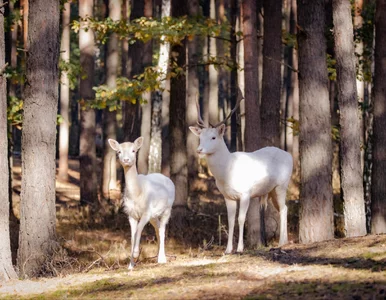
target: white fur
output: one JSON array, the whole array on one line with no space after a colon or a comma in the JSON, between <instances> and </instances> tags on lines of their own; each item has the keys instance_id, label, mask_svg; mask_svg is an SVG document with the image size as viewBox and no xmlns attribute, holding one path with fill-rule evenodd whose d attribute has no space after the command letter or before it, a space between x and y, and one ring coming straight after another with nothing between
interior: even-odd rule
<instances>
[{"instance_id":1,"label":"white fur","mask_svg":"<svg viewBox=\"0 0 386 300\"><path fill-rule=\"evenodd\" d=\"M271 198L275 207L280 212L280 233L279 246L288 243L287 226L287 207L285 203L286 193L292 172L293 164L292 156L288 153L276 147L268 147L252 152L240 152L230 153L224 141L223 137L225 130L225 125L223 124L216 128L209 128L189 127L194 134L200 137L200 144L196 151L201 155L205 155L210 169L216 180L216 184L218 188L223 195L227 206L229 231L227 247L225 253L231 253L233 249L232 243L237 203L240 200L239 217L238 215L239 229L239 238L237 252L243 252L244 247L243 240L244 225L248 208L249 207L250 199L260 197L263 204L266 203L268 195Z\"/></svg>"},{"instance_id":2,"label":"white fur","mask_svg":"<svg viewBox=\"0 0 386 300\"><path fill-rule=\"evenodd\" d=\"M171 214L171 211L175 196L175 187L172 181L167 177L161 174L157 173L146 175L138 175L136 165L136 154L143 142L143 138L141 137L132 143L128 142L120 144L116 141L111 139L108 140L110 145L117 153L120 162L124 169L126 186L124 190L123 203L124 209L129 219L131 231L131 257L129 269L133 268L135 264L133 260L139 257L139 247L142 230L149 221L155 229L159 247L158 258L158 263L166 263L166 258L164 246L165 234L165 228Z\"/></svg>"}]
</instances>

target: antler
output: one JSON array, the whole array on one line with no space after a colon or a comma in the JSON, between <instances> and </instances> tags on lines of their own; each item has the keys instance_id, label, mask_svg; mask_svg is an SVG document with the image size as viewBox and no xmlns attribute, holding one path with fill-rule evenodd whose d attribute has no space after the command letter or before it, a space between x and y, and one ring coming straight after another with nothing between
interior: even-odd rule
<instances>
[{"instance_id":1,"label":"antler","mask_svg":"<svg viewBox=\"0 0 386 300\"><path fill-rule=\"evenodd\" d=\"M235 113L239 106L241 101L245 98L244 97L239 87L238 88L238 92L237 101L233 109L232 110L224 120L214 125L211 126L214 128L215 128L223 124L227 124L226 123L233 114Z\"/></svg>"},{"instance_id":2,"label":"antler","mask_svg":"<svg viewBox=\"0 0 386 300\"><path fill-rule=\"evenodd\" d=\"M201 116L199 102L199 97L197 92L196 96L196 100L197 114L197 124L201 127L206 127L203 120Z\"/></svg>"}]
</instances>

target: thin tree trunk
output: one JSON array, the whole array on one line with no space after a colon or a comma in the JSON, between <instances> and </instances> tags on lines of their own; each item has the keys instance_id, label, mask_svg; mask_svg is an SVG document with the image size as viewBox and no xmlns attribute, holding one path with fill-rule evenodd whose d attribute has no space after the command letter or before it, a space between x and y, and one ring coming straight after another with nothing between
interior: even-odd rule
<instances>
[{"instance_id":1,"label":"thin tree trunk","mask_svg":"<svg viewBox=\"0 0 386 300\"><path fill-rule=\"evenodd\" d=\"M139 99L136 99L135 103L125 101L122 106L123 120L123 127L124 141L133 141L141 135L141 107ZM128 70L128 77L130 78L143 72L143 68L142 57L144 49L143 47L143 43L137 40L134 44L130 45L129 49ZM130 20L142 17L144 13L144 2L141 0L133 0L131 4L131 13Z\"/></svg>"},{"instance_id":2,"label":"thin tree trunk","mask_svg":"<svg viewBox=\"0 0 386 300\"><path fill-rule=\"evenodd\" d=\"M87 107L87 102L94 100L93 86L94 72L94 59L95 53L94 34L91 29L80 29L79 34L80 62L82 70L88 76L85 78L81 78L80 83L79 97L86 107L82 108L80 114L80 140L79 151L80 173L80 201L82 205L90 205L93 213L98 208L97 190L96 163L96 154L95 131L96 126L95 113L94 109ZM82 18L93 16L93 0L79 0L79 16ZM87 25L82 22L82 26Z\"/></svg>"},{"instance_id":3,"label":"thin tree trunk","mask_svg":"<svg viewBox=\"0 0 386 300\"><path fill-rule=\"evenodd\" d=\"M10 239L9 215L10 211L9 206L9 181L8 156L7 107L6 78L0 72L0 158L3 163L0 164L0 282L2 282L17 278L17 276L12 264L11 244ZM2 70L5 65L5 52L4 29L4 13L3 0L0 0L0 70Z\"/></svg>"},{"instance_id":4,"label":"thin tree trunk","mask_svg":"<svg viewBox=\"0 0 386 300\"><path fill-rule=\"evenodd\" d=\"M147 174L149 167L149 159L151 132L151 114L152 110L151 105L152 105L150 92L145 92L142 96L146 103L142 104L141 136L144 138L143 144L138 154L138 172L141 174ZM151 40L144 44L143 55L143 67L145 68L151 66L152 64L153 44ZM153 6L152 0L145 0L144 9L144 16L150 19L153 15Z\"/></svg>"},{"instance_id":5,"label":"thin tree trunk","mask_svg":"<svg viewBox=\"0 0 386 300\"><path fill-rule=\"evenodd\" d=\"M194 37L193 39L187 42L188 50L188 71L187 75L188 77L187 81L188 85L187 88L187 99L186 122L189 127L197 122L196 99L199 100L199 83L197 66L198 62L198 37ZM188 166L189 180L192 181L197 178L198 170L198 158L196 150L198 146L198 140L196 136L188 129L187 136L187 144ZM199 12L199 5L198 0L192 0L188 2L188 8L189 16L194 17L198 16Z\"/></svg>"},{"instance_id":6,"label":"thin tree trunk","mask_svg":"<svg viewBox=\"0 0 386 300\"><path fill-rule=\"evenodd\" d=\"M212 124L216 124L219 120L219 115L218 110L219 112L218 89L218 72L212 63L209 66L209 122ZM217 57L217 53L216 40L215 38L209 38L209 57L213 57L213 58ZM216 11L215 0L210 0L210 18L216 19Z\"/></svg>"},{"instance_id":7,"label":"thin tree trunk","mask_svg":"<svg viewBox=\"0 0 386 300\"><path fill-rule=\"evenodd\" d=\"M161 172L162 158L165 154L164 148L168 143L168 139L166 136L162 139L162 131L166 132L166 127L167 120L166 116L164 109L168 110L169 104L162 95L168 93L166 87L166 75L168 71L168 65L170 48L170 44L163 42L160 46L160 51L158 63L158 69L161 74L160 81L161 90L154 92L152 96L152 104L151 139L150 146L149 169L149 173L157 172ZM163 0L161 10L161 18L169 17L171 13L171 5L170 0ZM168 159L164 159L164 163L168 163Z\"/></svg>"},{"instance_id":8,"label":"thin tree trunk","mask_svg":"<svg viewBox=\"0 0 386 300\"><path fill-rule=\"evenodd\" d=\"M70 123L69 116L70 94L69 79L67 71L62 71L61 75L60 94L60 113L62 117L62 121L60 125L59 134L59 161L58 176L60 180L64 181L68 181L68 163L69 141L69 125ZM70 59L70 12L71 6L70 2L65 2L62 14L62 26L61 49L61 58L64 62L69 63Z\"/></svg>"},{"instance_id":9,"label":"thin tree trunk","mask_svg":"<svg viewBox=\"0 0 386 300\"><path fill-rule=\"evenodd\" d=\"M111 111L108 109L103 110L103 137L104 141L103 148L103 162L102 185L102 194L105 199L110 199L110 189L117 189L117 176L116 155L114 150L110 146L107 139L112 139L116 140L117 121L116 120L116 111ZM116 86L116 81L118 73L119 61L119 41L116 33L112 33L109 38L107 46L106 61L106 83L109 89L114 89ZM109 0L108 7L109 5L109 17L113 20L118 22L121 18L121 0Z\"/></svg>"},{"instance_id":10,"label":"thin tree trunk","mask_svg":"<svg viewBox=\"0 0 386 300\"><path fill-rule=\"evenodd\" d=\"M338 94L340 117L340 144L341 166L341 187L343 195L344 207L344 214L346 237L362 236L366 234L366 226L361 162L360 143L360 122L358 110L356 84L356 77L353 32L353 26L351 16L351 8L349 0L333 0L334 37L335 43L335 51L337 71Z\"/></svg>"},{"instance_id":11,"label":"thin tree trunk","mask_svg":"<svg viewBox=\"0 0 386 300\"><path fill-rule=\"evenodd\" d=\"M258 8L255 0L242 0L243 20L244 48L245 104L245 151L250 152L254 151L260 148L261 144L260 137L261 136L260 123L259 91L258 76L258 55L257 24L257 14ZM263 237L261 233L260 219L260 205L258 199L251 199L250 205L247 216L247 241L250 247L260 246L263 242Z\"/></svg>"},{"instance_id":12,"label":"thin tree trunk","mask_svg":"<svg viewBox=\"0 0 386 300\"><path fill-rule=\"evenodd\" d=\"M237 49L236 28L237 18L239 15L238 4L238 0L231 0L230 7L231 5L231 34L230 57L236 67L237 59ZM238 117L240 113L240 109L237 110L239 111L231 116L231 124L230 151L233 152L237 150L237 135L240 124L238 124ZM235 66L231 71L230 78L230 101L231 107L235 106L237 100L238 82L238 71Z\"/></svg>"},{"instance_id":13,"label":"thin tree trunk","mask_svg":"<svg viewBox=\"0 0 386 300\"><path fill-rule=\"evenodd\" d=\"M331 171L332 161L331 128L330 107L328 89L328 81L326 59L326 42L324 33L325 27L325 10L324 1L320 0L298 1L298 24L299 68L300 108L300 146L301 178L300 199L301 205L299 231L299 238L301 243L308 243L325 240L332 239L334 235Z\"/></svg>"},{"instance_id":14,"label":"thin tree trunk","mask_svg":"<svg viewBox=\"0 0 386 300\"><path fill-rule=\"evenodd\" d=\"M386 186L383 179L386 178L386 112L385 108L386 100L386 48L386 17L386 0L376 0L375 30L375 53L374 62L375 66L373 83L374 82L373 96L374 102L374 107L373 158L372 183L371 192L371 233L374 234L386 233Z\"/></svg>"},{"instance_id":15,"label":"thin tree trunk","mask_svg":"<svg viewBox=\"0 0 386 300\"><path fill-rule=\"evenodd\" d=\"M60 45L59 36L59 23L60 19L59 2L55 0L35 0L30 7L28 42L28 54L26 76L27 84L24 91L24 107L22 141L22 176L20 204L20 235L18 255L18 266L21 277L38 275L44 261L50 258L56 245L55 238L56 233L55 208L55 179L56 121L58 98L58 62Z\"/></svg>"}]
</instances>

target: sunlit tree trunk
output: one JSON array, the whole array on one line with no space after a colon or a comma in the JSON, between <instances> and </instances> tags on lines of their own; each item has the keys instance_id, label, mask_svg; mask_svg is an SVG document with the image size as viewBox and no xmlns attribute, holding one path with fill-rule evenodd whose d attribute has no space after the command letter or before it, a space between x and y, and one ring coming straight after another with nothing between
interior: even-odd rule
<instances>
[{"instance_id":1,"label":"sunlit tree trunk","mask_svg":"<svg viewBox=\"0 0 386 300\"><path fill-rule=\"evenodd\" d=\"M117 121L116 120L116 111L110 111L107 107L103 112L103 138L104 142L103 147L103 162L102 185L102 189L103 197L107 199L110 198L109 191L117 188L116 156L115 152L108 143L108 139L112 139L116 140ZM116 86L116 81L118 73L119 63L119 41L116 33L112 33L109 37L106 56L106 83L109 89L114 89ZM121 0L109 0L108 7L109 5L109 17L113 20L118 22L121 18Z\"/></svg>"},{"instance_id":2,"label":"sunlit tree trunk","mask_svg":"<svg viewBox=\"0 0 386 300\"><path fill-rule=\"evenodd\" d=\"M340 116L340 144L341 166L341 187L343 195L344 207L345 233L347 237L362 236L366 234L366 226L362 174L360 148L360 123L357 98L356 83L356 76L353 33L353 27L351 15L350 0L333 0L334 37L337 72L338 95Z\"/></svg>"},{"instance_id":3,"label":"sunlit tree trunk","mask_svg":"<svg viewBox=\"0 0 386 300\"><path fill-rule=\"evenodd\" d=\"M60 113L62 117L62 122L60 123L59 136L59 161L58 176L60 180L64 181L68 181L68 163L69 141L69 116L70 94L69 79L67 71L63 70L61 74L60 87ZM65 63L69 63L70 59L70 12L71 6L70 2L66 2L63 9L62 14L62 26L61 49L61 58Z\"/></svg>"},{"instance_id":4,"label":"sunlit tree trunk","mask_svg":"<svg viewBox=\"0 0 386 300\"><path fill-rule=\"evenodd\" d=\"M79 147L80 177L80 201L82 205L90 205L92 210L96 210L98 205L97 192L96 161L95 126L95 110L87 107L87 102L94 100L93 84L94 76L94 60L95 54L94 35L93 30L81 28L79 32L80 64L83 71L88 76L80 79L79 95L82 103L85 107L80 110L80 143ZM93 17L93 0L79 0L79 14L80 18ZM85 27L86 23L82 21L80 26Z\"/></svg>"},{"instance_id":5,"label":"sunlit tree trunk","mask_svg":"<svg viewBox=\"0 0 386 300\"><path fill-rule=\"evenodd\" d=\"M163 95L168 94L165 77L167 73L170 48L170 44L165 42L160 44L158 64L158 69L161 75L159 79L160 80L161 90L155 91L152 96L152 104L151 139L150 147L149 168L149 173L157 172L161 172L161 164L164 160L164 165L168 165L168 159L163 159L164 154L166 157L165 149L168 144L168 140L166 137L162 138L162 132L166 131L168 119L165 110L169 111L169 104L167 100ZM162 0L161 17L169 17L171 13L171 5L170 0Z\"/></svg>"},{"instance_id":6,"label":"sunlit tree trunk","mask_svg":"<svg viewBox=\"0 0 386 300\"><path fill-rule=\"evenodd\" d=\"M374 81L373 97L374 109L373 158L372 184L371 191L371 233L375 234L386 233L386 186L384 180L386 177L386 117L386 92L386 39L385 40L386 33L386 0L376 0L375 30L375 65L373 83Z\"/></svg>"},{"instance_id":7,"label":"sunlit tree trunk","mask_svg":"<svg viewBox=\"0 0 386 300\"><path fill-rule=\"evenodd\" d=\"M258 10L257 1L251 0L242 0L243 21L244 55L245 96L245 134L245 151L250 152L257 150L261 147L261 143L260 138L261 134L260 125L259 89L258 71L258 55L257 24L257 14ZM261 233L260 214L260 207L258 199L251 199L247 217L247 241L250 247L255 247L261 245L263 241L263 237Z\"/></svg>"},{"instance_id":8,"label":"sunlit tree trunk","mask_svg":"<svg viewBox=\"0 0 386 300\"><path fill-rule=\"evenodd\" d=\"M334 233L331 172L332 158L331 133L331 125L326 58L325 19L325 1L319 0L310 0L306 1L298 1L298 29L299 67L300 109L300 150L301 174L300 203L301 201L299 232L299 239L302 244L331 239L334 237Z\"/></svg>"},{"instance_id":9,"label":"sunlit tree trunk","mask_svg":"<svg viewBox=\"0 0 386 300\"><path fill-rule=\"evenodd\" d=\"M5 53L4 30L4 13L3 0L0 0L0 78L0 159L2 162L0 165L0 282L2 282L17 278L16 273L12 265L12 261L9 224L9 177L8 160L7 115L7 104L6 79L2 73L5 67Z\"/></svg>"},{"instance_id":10,"label":"sunlit tree trunk","mask_svg":"<svg viewBox=\"0 0 386 300\"><path fill-rule=\"evenodd\" d=\"M27 85L24 90L24 107L22 141L22 176L20 206L20 235L18 255L18 266L21 277L38 275L44 261L50 258L56 245L55 238L56 229L55 206L55 183L56 117L57 113L59 76L58 63L60 45L59 36L59 23L60 19L59 2L55 0L34 0L30 6L28 41L28 54L26 74Z\"/></svg>"}]
</instances>

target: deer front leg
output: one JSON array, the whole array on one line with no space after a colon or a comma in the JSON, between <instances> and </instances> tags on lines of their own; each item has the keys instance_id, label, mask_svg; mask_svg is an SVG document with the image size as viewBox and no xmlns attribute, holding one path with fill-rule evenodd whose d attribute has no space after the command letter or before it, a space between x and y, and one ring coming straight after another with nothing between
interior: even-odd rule
<instances>
[{"instance_id":1,"label":"deer front leg","mask_svg":"<svg viewBox=\"0 0 386 300\"><path fill-rule=\"evenodd\" d=\"M248 209L250 201L250 196L248 195L242 195L240 199L240 204L238 220L239 224L239 239L238 243L237 252L242 253L244 248L243 239L244 230L244 226Z\"/></svg>"},{"instance_id":2,"label":"deer front leg","mask_svg":"<svg viewBox=\"0 0 386 300\"><path fill-rule=\"evenodd\" d=\"M135 238L133 251L132 255L134 258L138 258L139 254L139 248L141 236L142 231L145 225L150 221L150 217L146 215L143 215L138 223L137 228L135 235Z\"/></svg>"},{"instance_id":3,"label":"deer front leg","mask_svg":"<svg viewBox=\"0 0 386 300\"><path fill-rule=\"evenodd\" d=\"M130 260L129 269L132 269L133 268L135 264L133 254L135 241L135 237L137 229L138 221L135 219L129 216L129 220L131 232L131 255Z\"/></svg>"},{"instance_id":4,"label":"deer front leg","mask_svg":"<svg viewBox=\"0 0 386 300\"><path fill-rule=\"evenodd\" d=\"M237 203L235 200L225 199L227 209L228 221L228 239L227 246L224 254L228 254L232 253L233 247L233 238L234 230L235 218L237 207Z\"/></svg>"}]
</instances>

